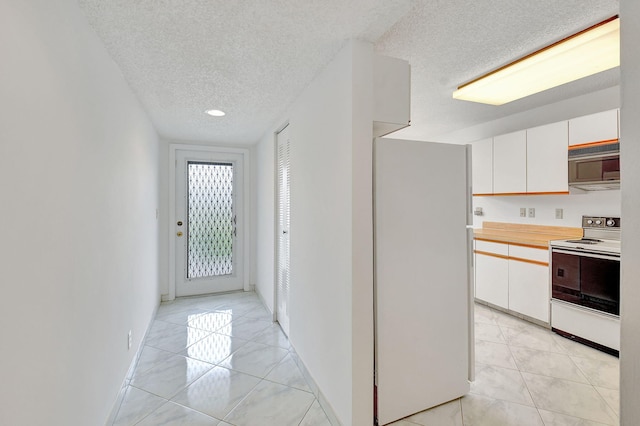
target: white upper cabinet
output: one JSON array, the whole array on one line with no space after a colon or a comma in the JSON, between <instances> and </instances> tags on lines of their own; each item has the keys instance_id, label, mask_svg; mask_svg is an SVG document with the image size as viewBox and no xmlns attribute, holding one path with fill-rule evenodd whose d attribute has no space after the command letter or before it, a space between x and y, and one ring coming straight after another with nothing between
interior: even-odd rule
<instances>
[{"instance_id":1,"label":"white upper cabinet","mask_svg":"<svg viewBox=\"0 0 640 426\"><path fill-rule=\"evenodd\" d=\"M410 121L410 66L407 61L375 54L373 63L374 93L373 118L373 137L379 137L390 133L408 126Z\"/></svg>"},{"instance_id":2,"label":"white upper cabinet","mask_svg":"<svg viewBox=\"0 0 640 426\"><path fill-rule=\"evenodd\" d=\"M472 147L472 189L474 194L493 194L493 138L489 138L473 142Z\"/></svg>"},{"instance_id":3,"label":"white upper cabinet","mask_svg":"<svg viewBox=\"0 0 640 426\"><path fill-rule=\"evenodd\" d=\"M533 128L527 130L526 142L527 152L527 192L568 192L568 121L563 121Z\"/></svg>"},{"instance_id":4,"label":"white upper cabinet","mask_svg":"<svg viewBox=\"0 0 640 426\"><path fill-rule=\"evenodd\" d=\"M499 136L493 137L493 185L494 193L525 193L527 190L527 161L526 130L520 131Z\"/></svg>"},{"instance_id":5,"label":"white upper cabinet","mask_svg":"<svg viewBox=\"0 0 640 426\"><path fill-rule=\"evenodd\" d=\"M575 145L615 140L619 138L619 111L616 109L528 129L473 142L472 164L473 170L473 194L478 195L528 193L532 194L545 193L568 193L568 152L570 146Z\"/></svg>"},{"instance_id":6,"label":"white upper cabinet","mask_svg":"<svg viewBox=\"0 0 640 426\"><path fill-rule=\"evenodd\" d=\"M618 128L618 110L616 109L580 117L569 120L569 145L575 145L587 143L618 139L619 135Z\"/></svg>"}]
</instances>

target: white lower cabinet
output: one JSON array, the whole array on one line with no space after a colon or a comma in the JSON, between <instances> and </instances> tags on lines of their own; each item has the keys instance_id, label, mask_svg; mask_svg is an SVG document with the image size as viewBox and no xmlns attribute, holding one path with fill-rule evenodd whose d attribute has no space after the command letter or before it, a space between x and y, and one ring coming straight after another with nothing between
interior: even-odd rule
<instances>
[{"instance_id":1,"label":"white lower cabinet","mask_svg":"<svg viewBox=\"0 0 640 426\"><path fill-rule=\"evenodd\" d=\"M525 262L517 260L509 259L509 309L539 320L548 323L549 321L549 308L550 304L549 291L549 267Z\"/></svg>"},{"instance_id":2,"label":"white lower cabinet","mask_svg":"<svg viewBox=\"0 0 640 426\"><path fill-rule=\"evenodd\" d=\"M476 253L475 258L475 274L476 298L504 308L508 308L508 245L504 244L477 240L475 243L475 249Z\"/></svg>"},{"instance_id":3,"label":"white lower cabinet","mask_svg":"<svg viewBox=\"0 0 640 426\"><path fill-rule=\"evenodd\" d=\"M476 298L504 308L508 308L508 291L509 279L508 260L488 255L476 254Z\"/></svg>"},{"instance_id":4,"label":"white lower cabinet","mask_svg":"<svg viewBox=\"0 0 640 426\"><path fill-rule=\"evenodd\" d=\"M501 243L496 243L484 241L476 241L475 252L475 278L476 298L496 306L510 310L549 324L550 299L548 257L548 250Z\"/></svg>"}]
</instances>

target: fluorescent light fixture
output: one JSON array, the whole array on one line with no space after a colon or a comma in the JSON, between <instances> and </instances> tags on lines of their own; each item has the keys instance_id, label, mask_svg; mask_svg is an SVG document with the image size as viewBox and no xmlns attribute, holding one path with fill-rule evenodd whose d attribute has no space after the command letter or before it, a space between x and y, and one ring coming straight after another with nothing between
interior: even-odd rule
<instances>
[{"instance_id":1,"label":"fluorescent light fixture","mask_svg":"<svg viewBox=\"0 0 640 426\"><path fill-rule=\"evenodd\" d=\"M500 105L585 77L616 67L620 65L620 49L619 18L616 16L609 19L524 57L461 86L453 94L452 98L494 105Z\"/></svg>"},{"instance_id":2,"label":"fluorescent light fixture","mask_svg":"<svg viewBox=\"0 0 640 426\"><path fill-rule=\"evenodd\" d=\"M204 111L209 115L217 117L225 116L226 114L226 113L220 110L212 109L210 110Z\"/></svg>"}]
</instances>

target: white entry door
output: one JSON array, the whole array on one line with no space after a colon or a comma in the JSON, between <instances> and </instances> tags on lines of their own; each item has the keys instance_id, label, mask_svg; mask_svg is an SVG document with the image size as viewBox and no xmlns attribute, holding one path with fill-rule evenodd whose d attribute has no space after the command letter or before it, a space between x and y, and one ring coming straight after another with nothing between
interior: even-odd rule
<instances>
[{"instance_id":1,"label":"white entry door","mask_svg":"<svg viewBox=\"0 0 640 426\"><path fill-rule=\"evenodd\" d=\"M186 150L176 150L176 198L175 227L176 296L185 296L229 291L243 289L243 204L243 158L242 154Z\"/></svg>"},{"instance_id":2,"label":"white entry door","mask_svg":"<svg viewBox=\"0 0 640 426\"><path fill-rule=\"evenodd\" d=\"M277 281L276 286L276 318L285 334L289 335L289 302L290 280L290 150L289 125L277 134L277 176L278 181L277 190L277 217L276 238L277 242L276 277Z\"/></svg>"}]
</instances>

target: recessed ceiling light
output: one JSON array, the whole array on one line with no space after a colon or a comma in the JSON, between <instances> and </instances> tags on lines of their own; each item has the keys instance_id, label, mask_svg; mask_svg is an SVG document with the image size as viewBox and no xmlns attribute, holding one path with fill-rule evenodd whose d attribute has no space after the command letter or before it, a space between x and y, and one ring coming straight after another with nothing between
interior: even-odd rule
<instances>
[{"instance_id":1,"label":"recessed ceiling light","mask_svg":"<svg viewBox=\"0 0 640 426\"><path fill-rule=\"evenodd\" d=\"M212 116L219 117L224 116L226 113L220 110L213 109L205 111L207 114Z\"/></svg>"}]
</instances>

